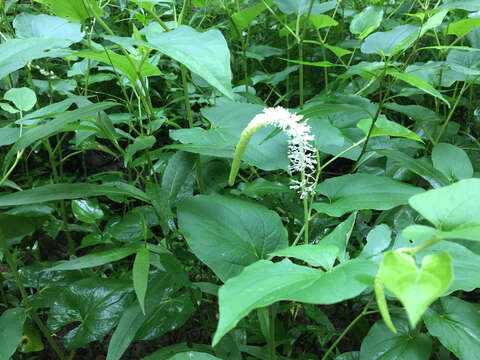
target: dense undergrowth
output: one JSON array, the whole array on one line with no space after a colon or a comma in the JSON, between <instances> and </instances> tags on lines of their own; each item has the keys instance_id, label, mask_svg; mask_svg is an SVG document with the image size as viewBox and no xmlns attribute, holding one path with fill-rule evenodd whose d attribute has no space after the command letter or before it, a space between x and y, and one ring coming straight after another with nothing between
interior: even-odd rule
<instances>
[{"instance_id":1,"label":"dense undergrowth","mask_svg":"<svg viewBox=\"0 0 480 360\"><path fill-rule=\"evenodd\" d=\"M298 359L373 360L480 359L480 321L478 289L480 285L480 142L479 78L480 74L480 0L467 0L8 0L0 2L0 329L0 359L164 359L181 360Z\"/></svg>"}]
</instances>

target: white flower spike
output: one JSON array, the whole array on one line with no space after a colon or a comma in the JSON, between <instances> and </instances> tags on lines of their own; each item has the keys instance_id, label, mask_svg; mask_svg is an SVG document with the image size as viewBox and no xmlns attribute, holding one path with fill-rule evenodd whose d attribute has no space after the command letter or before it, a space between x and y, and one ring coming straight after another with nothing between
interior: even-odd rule
<instances>
[{"instance_id":1,"label":"white flower spike","mask_svg":"<svg viewBox=\"0 0 480 360\"><path fill-rule=\"evenodd\" d=\"M236 148L229 180L229 184L233 185L237 173L239 169L241 160L251 137L258 130L262 127L268 125L272 125L279 128L287 134L289 138L288 149L288 156L290 160L289 172L301 172L301 180L291 179L291 188L300 191L300 198L304 198L308 194L314 192L316 160L314 156L316 149L309 143L314 140L314 136L310 134L311 129L309 125L304 122L300 122L304 116L290 113L289 111L280 106L275 108L265 108L262 113L255 116L246 127L242 133Z\"/></svg>"}]
</instances>

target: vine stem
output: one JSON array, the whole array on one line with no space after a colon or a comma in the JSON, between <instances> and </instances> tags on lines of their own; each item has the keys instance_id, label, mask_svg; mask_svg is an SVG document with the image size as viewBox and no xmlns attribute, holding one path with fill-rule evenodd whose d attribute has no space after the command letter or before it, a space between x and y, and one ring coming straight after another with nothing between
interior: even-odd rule
<instances>
[{"instance_id":1,"label":"vine stem","mask_svg":"<svg viewBox=\"0 0 480 360\"><path fill-rule=\"evenodd\" d=\"M24 303L28 312L35 323L44 336L52 347L55 352L58 356L60 360L66 360L66 357L60 348L51 335L47 327L43 323L38 315L32 307L30 303L24 286L18 271L15 260L8 248L6 240L2 231L0 229L0 245L3 249L6 260L9 267L13 274L15 279Z\"/></svg>"},{"instance_id":2,"label":"vine stem","mask_svg":"<svg viewBox=\"0 0 480 360\"><path fill-rule=\"evenodd\" d=\"M329 348L326 353L325 353L321 359L322 360L327 360L329 355L338 344L343 338L360 319L369 313L368 310L369 307L374 298L374 295L372 295L367 303L364 307L360 314L347 326L341 334Z\"/></svg>"}]
</instances>

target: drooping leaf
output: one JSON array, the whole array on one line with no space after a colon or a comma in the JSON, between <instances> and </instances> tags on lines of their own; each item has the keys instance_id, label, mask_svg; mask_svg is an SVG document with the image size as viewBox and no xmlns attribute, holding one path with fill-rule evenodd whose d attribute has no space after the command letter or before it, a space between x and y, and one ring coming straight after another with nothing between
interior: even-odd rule
<instances>
[{"instance_id":1,"label":"drooping leaf","mask_svg":"<svg viewBox=\"0 0 480 360\"><path fill-rule=\"evenodd\" d=\"M384 12L382 7L376 6L368 6L355 16L352 20L350 24L350 32L353 34L358 35L360 39L363 39L371 33L371 32L376 30L380 25L383 18Z\"/></svg>"},{"instance_id":2,"label":"drooping leaf","mask_svg":"<svg viewBox=\"0 0 480 360\"><path fill-rule=\"evenodd\" d=\"M406 204L411 196L423 191L422 189L394 180L390 178L371 174L359 174L346 175L328 179L317 186L316 192L327 197L328 201L314 203L313 208L319 212L338 217L350 211L366 209L386 210L401 205Z\"/></svg>"},{"instance_id":3,"label":"drooping leaf","mask_svg":"<svg viewBox=\"0 0 480 360\"><path fill-rule=\"evenodd\" d=\"M245 316L254 309L267 306L277 301L285 300L292 301L297 301L315 304L330 304L354 297L361 293L368 285L358 280L358 278L373 276L376 270L376 264L366 260L352 260L337 266L330 271L325 273L320 270L297 265L286 259L276 264L262 259L247 267L237 276L229 279L220 289L219 294L220 319L213 341L213 346Z\"/></svg>"},{"instance_id":4,"label":"drooping leaf","mask_svg":"<svg viewBox=\"0 0 480 360\"><path fill-rule=\"evenodd\" d=\"M182 25L177 28L169 32L156 32L154 28L147 28L146 37L149 45L183 64L190 70L204 79L211 85L216 88L227 97L233 100L234 96L231 87L232 77L230 67L230 53L226 42L221 32L217 29L211 30L201 33L188 26Z\"/></svg>"},{"instance_id":5,"label":"drooping leaf","mask_svg":"<svg viewBox=\"0 0 480 360\"><path fill-rule=\"evenodd\" d=\"M17 307L5 310L0 317L0 345L0 359L8 360L15 352L21 341L23 331L22 331L26 316L25 309Z\"/></svg>"},{"instance_id":6,"label":"drooping leaf","mask_svg":"<svg viewBox=\"0 0 480 360\"><path fill-rule=\"evenodd\" d=\"M405 319L394 318L393 322L397 330L397 334L392 333L387 327L382 320L377 321L368 332L367 336L363 339L360 351L360 360L369 360L373 359L380 360L406 359L411 360L425 360L430 358L433 342L429 335L414 330L410 330L408 323Z\"/></svg>"},{"instance_id":7,"label":"drooping leaf","mask_svg":"<svg viewBox=\"0 0 480 360\"><path fill-rule=\"evenodd\" d=\"M434 167L442 172L445 176L451 180L458 180L470 178L473 176L473 166L468 156L464 150L456 146L446 143L439 143L432 149L432 160Z\"/></svg>"},{"instance_id":8,"label":"drooping leaf","mask_svg":"<svg viewBox=\"0 0 480 360\"><path fill-rule=\"evenodd\" d=\"M461 38L467 34L476 27L480 26L480 18L466 18L468 19L463 19L457 22L449 24L447 32L448 35L455 35L459 38Z\"/></svg>"},{"instance_id":9,"label":"drooping leaf","mask_svg":"<svg viewBox=\"0 0 480 360\"><path fill-rule=\"evenodd\" d=\"M130 196L148 202L148 198L142 191L131 185L123 183L90 184L84 183L73 183L71 184L56 184L46 185L31 189L0 196L0 206L10 206L25 205L50 201L69 199L76 199L90 196L121 195Z\"/></svg>"},{"instance_id":10,"label":"drooping leaf","mask_svg":"<svg viewBox=\"0 0 480 360\"><path fill-rule=\"evenodd\" d=\"M480 353L480 316L477 308L472 304L452 296L440 298L440 306L437 308L431 308L425 314L424 318L425 324L430 334L435 337L449 350L459 359L472 360L477 360Z\"/></svg>"},{"instance_id":11,"label":"drooping leaf","mask_svg":"<svg viewBox=\"0 0 480 360\"><path fill-rule=\"evenodd\" d=\"M65 288L55 301L49 313L47 324L50 329L55 332L60 330L63 327L74 322L79 322L79 325L68 332L63 338L64 345L71 349L78 349L93 341L103 339L117 323L118 319L124 311L127 305L131 300L130 294L131 290L128 281L104 278L87 278L71 284Z\"/></svg>"},{"instance_id":12,"label":"drooping leaf","mask_svg":"<svg viewBox=\"0 0 480 360\"><path fill-rule=\"evenodd\" d=\"M269 253L288 246L287 233L278 214L260 205L228 197L200 195L180 203L178 210L179 228L185 237L189 246L197 257L212 269L223 282L236 275L246 266L251 264L260 259L266 258Z\"/></svg>"},{"instance_id":13,"label":"drooping leaf","mask_svg":"<svg viewBox=\"0 0 480 360\"><path fill-rule=\"evenodd\" d=\"M445 252L437 254L425 256L422 261L422 267L418 268L414 258L410 254L389 251L384 256L377 275L389 290L397 296L405 308L410 322L413 328L414 328L429 305L444 293L448 288L453 279L453 275L451 257Z\"/></svg>"}]
</instances>

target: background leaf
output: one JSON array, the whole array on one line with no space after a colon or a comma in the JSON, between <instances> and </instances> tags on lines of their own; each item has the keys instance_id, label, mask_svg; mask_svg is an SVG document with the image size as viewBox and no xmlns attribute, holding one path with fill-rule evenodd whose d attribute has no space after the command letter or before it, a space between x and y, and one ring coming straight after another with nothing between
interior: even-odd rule
<instances>
[{"instance_id":1,"label":"background leaf","mask_svg":"<svg viewBox=\"0 0 480 360\"><path fill-rule=\"evenodd\" d=\"M23 332L23 326L26 318L25 309L21 308L12 308L4 311L0 317L0 344L3 344L0 348L0 359L8 360L15 352L20 343Z\"/></svg>"},{"instance_id":2,"label":"background leaf","mask_svg":"<svg viewBox=\"0 0 480 360\"><path fill-rule=\"evenodd\" d=\"M179 228L185 237L190 248L199 259L211 268L222 281L238 274L246 266L262 258L266 258L268 254L278 249L286 248L288 244L287 233L278 214L260 205L237 199L219 196L210 196L200 195L180 203L178 210Z\"/></svg>"}]
</instances>

